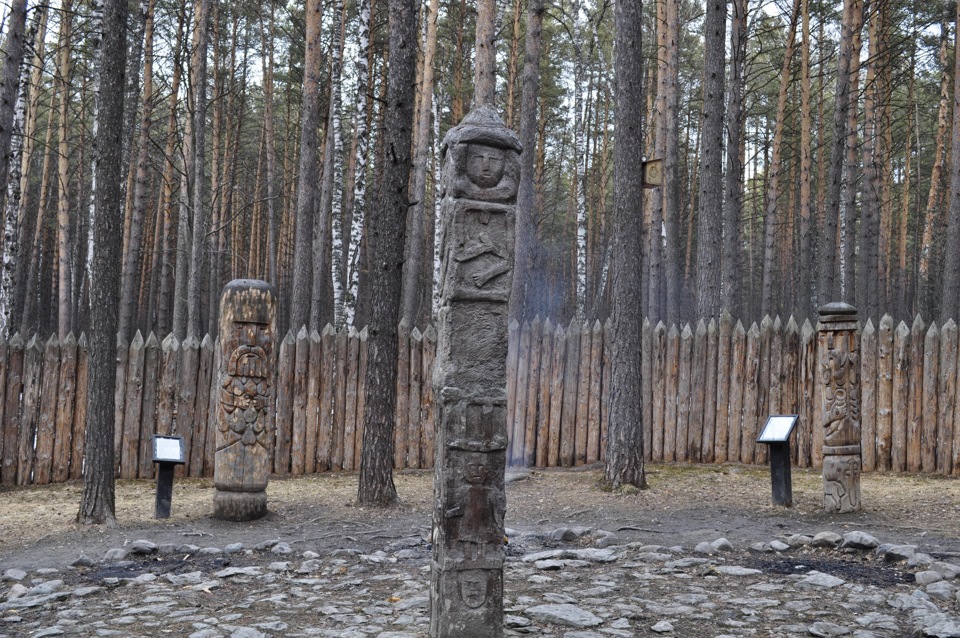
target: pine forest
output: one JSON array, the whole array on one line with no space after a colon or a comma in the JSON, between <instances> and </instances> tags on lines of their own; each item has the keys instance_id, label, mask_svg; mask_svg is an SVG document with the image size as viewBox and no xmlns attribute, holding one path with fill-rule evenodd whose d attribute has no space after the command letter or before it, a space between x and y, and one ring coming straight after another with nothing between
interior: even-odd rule
<instances>
[{"instance_id":1,"label":"pine forest","mask_svg":"<svg viewBox=\"0 0 960 638\"><path fill-rule=\"evenodd\" d=\"M769 315L815 320L818 305L845 300L876 324L882 316L940 322L960 316L960 56L956 44L960 10L954 2L903 0L647 0L638 51L615 50L615 0L497 0L495 6L495 106L507 126L520 133L531 172L519 195L532 223L517 232L522 293L513 295L509 314L521 322L540 317L557 323L605 321L611 312L611 276L617 56L629 54L643 66L643 157L662 160L663 185L646 189L631 213L641 235L642 284L633 297L643 317L672 324L729 314L750 323ZM0 332L60 336L88 330L98 302L91 293L98 167L97 130L107 126L120 135L122 250L119 259L119 333L128 340L137 332L178 336L216 334L219 291L233 278L265 279L277 288L280 332L368 325L381 256L366 251L369 224L392 155L387 126L390 23L387 0L308 0L296 3L205 0L131 0L128 5L122 118L100 103L103 0L5 0L2 9L2 70L0 76L0 210L3 220ZM438 263L435 232L444 135L470 111L475 97L478 3L465 0L418 0L416 63L406 227L394 231L405 238L400 320L421 328L432 323Z\"/></svg>"}]
</instances>

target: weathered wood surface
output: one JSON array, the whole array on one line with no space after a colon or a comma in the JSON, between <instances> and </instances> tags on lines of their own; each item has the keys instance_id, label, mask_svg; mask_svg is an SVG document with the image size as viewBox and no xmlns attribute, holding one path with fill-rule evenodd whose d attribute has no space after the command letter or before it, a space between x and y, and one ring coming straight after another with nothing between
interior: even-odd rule
<instances>
[{"instance_id":1,"label":"weathered wood surface","mask_svg":"<svg viewBox=\"0 0 960 638\"><path fill-rule=\"evenodd\" d=\"M290 461L290 441L292 432L293 414L293 375L295 371L296 344L295 337L292 332L288 332L280 344L277 372L276 390L277 394L277 406L276 429L274 440L273 472L278 475L285 475L289 473Z\"/></svg>"},{"instance_id":2,"label":"weathered wood surface","mask_svg":"<svg viewBox=\"0 0 960 638\"><path fill-rule=\"evenodd\" d=\"M800 416L792 448L794 465L818 467L822 462L815 337L809 320L799 330L792 319L768 321L768 345L756 323L749 332L727 315L716 322L685 327L645 324L641 355L645 459L655 461L762 463L765 447L754 444L758 426L772 413L795 413ZM876 325L868 321L861 330L862 436L864 470L960 474L960 402L956 399L960 348L957 324L894 323L888 315ZM515 327L512 380L511 461L518 465L545 467L603 462L609 394L609 322L559 326L548 320ZM0 346L0 481L43 484L81 478L88 368L85 336L58 341L16 337ZM288 335L289 344L279 346L273 431L275 471L300 474L333 469L357 471L361 452L365 353L363 333L326 327L322 333ZM170 336L160 345L153 334L118 347L119 436L118 477L147 478L153 475L152 434L183 435L188 462L180 472L190 476L210 475L214 445L211 427L216 349L211 339L178 342ZM436 348L436 331L406 330L406 379L398 389L405 411L396 424L403 447L398 469L432 467L435 413L431 379Z\"/></svg>"},{"instance_id":3,"label":"weathered wood surface","mask_svg":"<svg viewBox=\"0 0 960 638\"><path fill-rule=\"evenodd\" d=\"M117 462L117 476L119 477L122 466L121 444L124 431L125 397L127 386L126 381L129 352L129 344L123 336L118 336L117 345L117 367L115 393L115 424L114 457Z\"/></svg>"},{"instance_id":4,"label":"weathered wood surface","mask_svg":"<svg viewBox=\"0 0 960 638\"><path fill-rule=\"evenodd\" d=\"M312 330L309 337L309 362L307 374L307 394L305 432L304 474L312 474L318 470L318 464L322 465L323 470L327 468L328 459L321 463L318 458L319 438L320 403L322 391L322 340L320 335L316 330Z\"/></svg>"},{"instance_id":5,"label":"weathered wood surface","mask_svg":"<svg viewBox=\"0 0 960 638\"><path fill-rule=\"evenodd\" d=\"M409 326L404 320L400 325L398 331L397 393L395 416L394 447L394 469L405 468L408 449L407 439L410 431L409 416L409 381L410 359ZM337 397L341 396L340 383L337 384ZM344 361L346 357L340 355L339 359ZM340 351L340 343L338 339L338 354Z\"/></svg>"},{"instance_id":6,"label":"weathered wood surface","mask_svg":"<svg viewBox=\"0 0 960 638\"><path fill-rule=\"evenodd\" d=\"M590 383L592 356L592 335L589 323L585 323L582 328L580 336L580 359L576 393L575 438L575 456L577 465L584 465L587 461L587 448L588 442Z\"/></svg>"},{"instance_id":7,"label":"weathered wood surface","mask_svg":"<svg viewBox=\"0 0 960 638\"><path fill-rule=\"evenodd\" d=\"M82 478L83 454L85 440L89 371L89 354L87 336L83 333L77 343L77 370L75 408L73 416L71 455L69 478L72 480Z\"/></svg>"},{"instance_id":8,"label":"weathered wood surface","mask_svg":"<svg viewBox=\"0 0 960 638\"><path fill-rule=\"evenodd\" d=\"M294 371L292 393L292 408L291 457L291 474L300 475L305 473L307 448L307 412L308 396L307 389L308 383L310 350L309 334L305 326L302 326L297 334L294 349Z\"/></svg>"},{"instance_id":9,"label":"weathered wood surface","mask_svg":"<svg viewBox=\"0 0 960 638\"><path fill-rule=\"evenodd\" d=\"M63 399L59 396L60 366L60 344L53 334L45 345L43 355L43 368L39 410L34 455L34 467L33 484L49 484L52 480L55 445L57 404Z\"/></svg>"},{"instance_id":10,"label":"weathered wood surface","mask_svg":"<svg viewBox=\"0 0 960 638\"><path fill-rule=\"evenodd\" d=\"M40 395L42 379L43 351L40 340L35 336L27 344L24 354L23 375L23 394L21 406L18 458L17 481L18 485L28 485L31 481L33 468L34 446L39 416Z\"/></svg>"},{"instance_id":11,"label":"weathered wood surface","mask_svg":"<svg viewBox=\"0 0 960 638\"><path fill-rule=\"evenodd\" d=\"M53 458L53 470L50 482L63 482L70 478L73 438L73 424L76 405L78 374L77 375L78 347L76 338L71 331L61 344L60 359L59 391L57 392Z\"/></svg>"},{"instance_id":12,"label":"weathered wood surface","mask_svg":"<svg viewBox=\"0 0 960 638\"><path fill-rule=\"evenodd\" d=\"M872 322L869 318L861 333L861 444L862 466L863 471L873 471L876 467L877 453L877 333Z\"/></svg>"},{"instance_id":13,"label":"weathered wood surface","mask_svg":"<svg viewBox=\"0 0 960 638\"><path fill-rule=\"evenodd\" d=\"M528 357L528 363L529 371L525 396L527 401L522 434L524 438L523 455L520 460L523 465L527 467L533 466L535 462L538 401L537 395L539 386L541 356L543 332L541 323L538 316L531 326L531 341L532 347ZM522 433L518 432L518 436Z\"/></svg>"}]
</instances>

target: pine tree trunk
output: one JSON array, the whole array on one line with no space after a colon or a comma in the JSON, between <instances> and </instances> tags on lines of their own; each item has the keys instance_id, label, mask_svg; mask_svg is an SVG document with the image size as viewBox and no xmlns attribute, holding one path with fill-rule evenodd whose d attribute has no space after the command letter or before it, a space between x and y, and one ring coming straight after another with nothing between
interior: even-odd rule
<instances>
[{"instance_id":1,"label":"pine tree trunk","mask_svg":"<svg viewBox=\"0 0 960 638\"><path fill-rule=\"evenodd\" d=\"M119 300L119 288L123 217L121 191L122 169L121 160L122 150L123 94L126 52L127 0L105 0L102 27L103 36L97 112L101 124L96 145L99 171L95 199L94 253L92 257L90 354L87 418L84 451L83 494L77 518L78 522L89 524L115 524L114 457L115 400L117 307Z\"/></svg>"},{"instance_id":2,"label":"pine tree trunk","mask_svg":"<svg viewBox=\"0 0 960 638\"><path fill-rule=\"evenodd\" d=\"M645 488L641 383L641 343L642 313L635 294L642 284L641 277L641 228L635 219L635 212L642 204L644 195L640 173L636 170L643 158L643 65L640 59L642 48L642 2L617 2L616 7L616 48L615 69L617 106L615 120L618 142L614 150L614 204L612 237L614 254L612 267L613 331L611 354L611 396L606 453L605 479L616 489L628 485Z\"/></svg>"},{"instance_id":3,"label":"pine tree trunk","mask_svg":"<svg viewBox=\"0 0 960 638\"><path fill-rule=\"evenodd\" d=\"M801 0L802 27L801 46L801 107L800 111L801 125L800 158L799 253L797 273L798 277L798 302L795 307L795 315L801 320L814 316L813 294L811 273L813 268L812 237L813 203L811 190L812 172L812 120L811 97L810 56L810 19L809 0Z\"/></svg>"},{"instance_id":4,"label":"pine tree trunk","mask_svg":"<svg viewBox=\"0 0 960 638\"><path fill-rule=\"evenodd\" d=\"M474 108L483 105L494 105L496 80L496 46L495 48L497 5L497 0L477 0L476 47L474 70Z\"/></svg>"},{"instance_id":5,"label":"pine tree trunk","mask_svg":"<svg viewBox=\"0 0 960 638\"><path fill-rule=\"evenodd\" d=\"M723 218L723 148L726 30L726 3L722 0L707 0L704 24L704 50L705 70L700 162L700 180L698 222L697 279L697 304L698 316L703 318L718 317L720 311L722 226Z\"/></svg>"},{"instance_id":6,"label":"pine tree trunk","mask_svg":"<svg viewBox=\"0 0 960 638\"><path fill-rule=\"evenodd\" d=\"M780 222L777 218L778 200L780 193L780 174L782 167L781 159L784 133L788 92L791 76L791 67L795 42L796 30L801 0L795 0L787 37L785 54L780 77L781 78L775 119L775 128L772 146L771 161L767 168L768 178L764 219L764 241L763 272L760 316L766 316L773 313L772 299L775 255L775 231Z\"/></svg>"},{"instance_id":7,"label":"pine tree trunk","mask_svg":"<svg viewBox=\"0 0 960 638\"><path fill-rule=\"evenodd\" d=\"M858 102L861 41L861 29L863 25L862 2L854 13L854 26L852 56L850 68L850 90L851 100L847 110L846 141L846 158L843 168L843 199L840 212L841 227L840 232L840 300L856 305L855 255L856 251L856 230L858 214L856 181L859 167L857 163L858 127L857 123L859 111Z\"/></svg>"},{"instance_id":8,"label":"pine tree trunk","mask_svg":"<svg viewBox=\"0 0 960 638\"><path fill-rule=\"evenodd\" d=\"M429 251L424 240L427 221L426 185L430 151L430 125L433 102L434 78L434 60L437 42L437 23L439 0L430 0L428 7L426 37L423 49L422 72L414 136L414 147L410 197L414 204L410 210L406 255L403 271L403 289L401 307L401 319L406 319L411 326L423 326L430 320L430 307L424 307L432 296L424 294L428 273L432 273L432 261L425 258ZM429 264L429 269L424 269L424 264ZM433 222L432 213L428 221Z\"/></svg>"},{"instance_id":9,"label":"pine tree trunk","mask_svg":"<svg viewBox=\"0 0 960 638\"><path fill-rule=\"evenodd\" d=\"M829 170L826 178L827 194L820 240L819 260L820 264L818 292L819 303L826 303L837 300L840 290L836 277L837 267L837 258L836 240L840 213L845 149L848 139L848 111L856 101L851 91L852 61L854 48L855 30L862 7L860 0L844 0L844 8L837 71L837 83L833 122L833 137L830 150Z\"/></svg>"},{"instance_id":10,"label":"pine tree trunk","mask_svg":"<svg viewBox=\"0 0 960 638\"><path fill-rule=\"evenodd\" d=\"M942 280L942 305L940 313L941 323L951 319L957 320L960 309L960 160L960 98L960 46L956 46L955 51L954 82L954 108L952 142L952 158L949 207L949 216L945 251L944 270ZM956 26L960 28L960 3L957 3Z\"/></svg>"},{"instance_id":11,"label":"pine tree trunk","mask_svg":"<svg viewBox=\"0 0 960 638\"><path fill-rule=\"evenodd\" d=\"M737 316L741 295L741 248L740 244L741 230L741 213L743 202L743 163L741 157L741 145L744 138L745 117L744 112L744 76L746 60L748 0L733 0L732 7L730 33L730 76L727 109L727 163L725 177L725 199L723 203L723 230L721 265L721 309Z\"/></svg>"},{"instance_id":12,"label":"pine tree trunk","mask_svg":"<svg viewBox=\"0 0 960 638\"><path fill-rule=\"evenodd\" d=\"M942 242L942 233L936 233L936 228L944 223L939 218L945 177L946 149L951 106L950 99L950 88L951 70L949 62L949 25L946 15L941 23L939 62L942 68L934 159L931 169L930 183L923 221L923 229L919 255L917 303L915 309L917 313L927 317L939 316L939 300L940 287L935 264L939 263L941 251L938 249Z\"/></svg>"},{"instance_id":13,"label":"pine tree trunk","mask_svg":"<svg viewBox=\"0 0 960 638\"><path fill-rule=\"evenodd\" d=\"M149 136L152 125L152 116L154 103L152 74L153 70L153 43L154 31L153 24L155 0L148 0L144 22L144 32L143 105L137 147L136 172L134 184L133 205L130 228L130 236L124 260L121 288L119 325L118 333L126 339L131 339L136 311L136 292L139 287L140 262L142 255L143 229L145 221L149 183L148 168Z\"/></svg>"},{"instance_id":14,"label":"pine tree trunk","mask_svg":"<svg viewBox=\"0 0 960 638\"><path fill-rule=\"evenodd\" d=\"M301 109L301 133L296 212L294 258L290 313L290 326L296 330L309 323L312 287L311 268L314 220L316 216L319 197L316 177L319 171L318 158L319 83L320 79L322 4L321 0L308 0L306 7L306 52Z\"/></svg>"},{"instance_id":15,"label":"pine tree trunk","mask_svg":"<svg viewBox=\"0 0 960 638\"><path fill-rule=\"evenodd\" d=\"M535 265L539 260L540 246L536 220L539 213L536 203L536 159L542 32L542 27L545 11L544 0L530 0L528 4L519 135L522 148L516 208L515 260L509 309L510 317L522 323L531 320L537 310L545 310L534 296L542 282L536 280Z\"/></svg>"},{"instance_id":16,"label":"pine tree trunk","mask_svg":"<svg viewBox=\"0 0 960 638\"><path fill-rule=\"evenodd\" d=\"M57 75L57 80L60 84L61 96L58 129L58 191L57 224L58 270L58 337L62 341L71 330L72 290L70 249L71 245L70 160L69 138L70 132L70 89L72 74L72 5L68 0L63 7L58 45L60 52Z\"/></svg>"},{"instance_id":17,"label":"pine tree trunk","mask_svg":"<svg viewBox=\"0 0 960 638\"><path fill-rule=\"evenodd\" d=\"M367 367L365 381L367 389L377 389L367 393L364 415L363 435L358 494L358 503L388 507L396 502L397 495L392 476L398 341L398 323L404 242L405 219L409 204L408 191L415 98L417 10L415 0L389 0L390 58L384 132L386 146L392 150L381 170L383 175L380 196L368 219L368 249L376 274L371 279L371 309Z\"/></svg>"},{"instance_id":18,"label":"pine tree trunk","mask_svg":"<svg viewBox=\"0 0 960 638\"><path fill-rule=\"evenodd\" d=\"M193 120L193 165L191 202L193 223L188 283L187 287L188 321L187 332L199 338L204 329L202 313L202 284L205 273L204 260L208 252L208 240L207 235L210 224L210 209L204 203L205 185L206 118L207 104L207 51L209 43L209 26L212 3L217 0L197 0L195 8L195 22L193 58L191 62L191 73L194 105Z\"/></svg>"},{"instance_id":19,"label":"pine tree trunk","mask_svg":"<svg viewBox=\"0 0 960 638\"><path fill-rule=\"evenodd\" d=\"M276 169L276 138L274 120L274 84L273 80L274 52L273 42L275 34L274 3L268 3L270 12L269 29L265 28L262 11L259 20L261 43L263 53L261 57L263 82L265 152L266 158L266 200L268 239L267 260L268 266L267 279L275 288L279 286L277 257L279 241L279 231L277 222L276 193L277 178Z\"/></svg>"}]
</instances>

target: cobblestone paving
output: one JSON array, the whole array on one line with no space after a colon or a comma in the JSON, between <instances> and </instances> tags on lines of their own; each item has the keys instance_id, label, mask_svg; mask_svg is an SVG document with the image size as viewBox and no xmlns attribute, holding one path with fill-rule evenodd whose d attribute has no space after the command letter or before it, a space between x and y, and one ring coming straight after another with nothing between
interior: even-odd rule
<instances>
[{"instance_id":1,"label":"cobblestone paving","mask_svg":"<svg viewBox=\"0 0 960 638\"><path fill-rule=\"evenodd\" d=\"M887 544L863 532L786 537L737 548L722 538L685 548L622 542L614 532L563 528L538 533L509 530L505 596L507 635L567 638L596 638L643 636L712 637L770 636L775 637L960 637L960 568L955 557L925 555L922 546ZM7 568L0 583L0 638L55 636L229 638L320 636L334 638L416 638L427 636L430 547L424 537L397 538L377 551L347 548L323 553L295 550L278 538L248 548L238 543L217 548L136 541L96 557L82 556L71 565L31 571Z\"/></svg>"}]
</instances>

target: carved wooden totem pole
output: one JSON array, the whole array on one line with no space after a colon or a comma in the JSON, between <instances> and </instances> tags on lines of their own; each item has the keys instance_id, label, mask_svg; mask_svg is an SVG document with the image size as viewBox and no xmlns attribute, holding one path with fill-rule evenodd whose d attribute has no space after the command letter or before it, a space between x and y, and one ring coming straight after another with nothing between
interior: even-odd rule
<instances>
[{"instance_id":1,"label":"carved wooden totem pole","mask_svg":"<svg viewBox=\"0 0 960 638\"><path fill-rule=\"evenodd\" d=\"M439 225L441 253L441 294L438 349L433 382L439 402L440 425L436 448L430 635L434 638L500 638L503 634L503 587L505 490L504 483L507 441L506 410L507 304L511 288L514 246L514 225L521 145L516 135L507 129L492 106L479 106L443 139L443 195Z\"/></svg>"},{"instance_id":2,"label":"carved wooden totem pole","mask_svg":"<svg viewBox=\"0 0 960 638\"><path fill-rule=\"evenodd\" d=\"M844 303L830 303L819 308L820 326L818 332L818 369L821 394L821 425L823 429L823 464L824 510L841 513L858 511L860 507L861 441L859 327L856 308Z\"/></svg>"},{"instance_id":3,"label":"carved wooden totem pole","mask_svg":"<svg viewBox=\"0 0 960 638\"><path fill-rule=\"evenodd\" d=\"M226 285L221 295L220 334L221 354L216 391L216 431L214 518L233 521L250 521L264 516L267 511L266 487L268 482L271 452L271 433L269 413L272 408L272 387L276 325L276 296L272 286L260 280L234 280Z\"/></svg>"}]
</instances>

